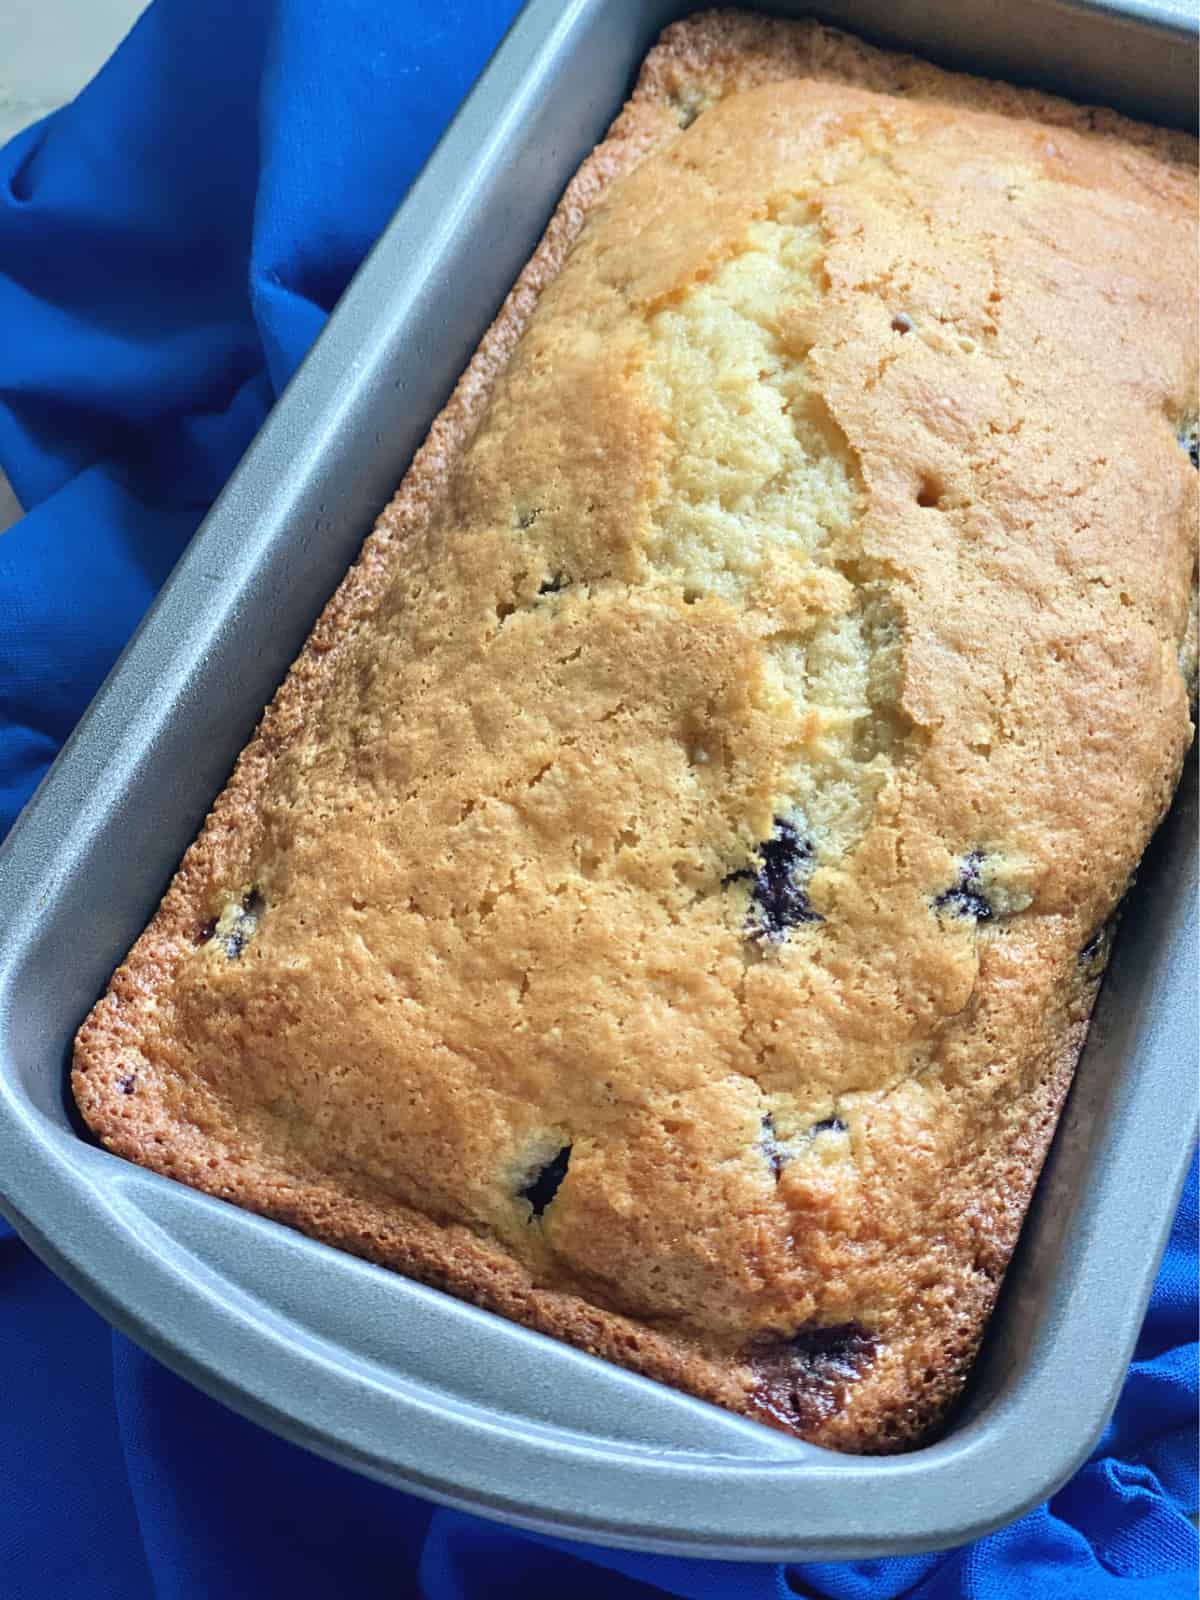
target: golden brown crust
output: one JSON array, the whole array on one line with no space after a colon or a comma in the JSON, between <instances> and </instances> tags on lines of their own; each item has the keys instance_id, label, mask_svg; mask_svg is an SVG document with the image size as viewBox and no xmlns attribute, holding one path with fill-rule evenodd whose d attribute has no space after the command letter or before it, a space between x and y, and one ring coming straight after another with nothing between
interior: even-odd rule
<instances>
[{"instance_id":1,"label":"golden brown crust","mask_svg":"<svg viewBox=\"0 0 1200 1600\"><path fill-rule=\"evenodd\" d=\"M668 29L609 136L584 166L397 493L284 683L154 918L78 1035L73 1083L81 1111L111 1150L692 1392L843 1449L897 1449L929 1436L960 1390L1014 1243L1082 1042L1102 960L1093 944L1171 795L1190 730L1176 653L1187 626L1193 476L1172 429L1194 407L1194 141L1039 94L952 75L809 24L714 12Z\"/></svg>"}]
</instances>

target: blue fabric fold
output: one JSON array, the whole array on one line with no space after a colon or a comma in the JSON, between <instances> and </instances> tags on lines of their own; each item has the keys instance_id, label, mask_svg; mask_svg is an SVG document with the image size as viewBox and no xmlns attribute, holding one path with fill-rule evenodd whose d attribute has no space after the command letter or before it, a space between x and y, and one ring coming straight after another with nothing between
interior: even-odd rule
<instances>
[{"instance_id":1,"label":"blue fabric fold","mask_svg":"<svg viewBox=\"0 0 1200 1600\"><path fill-rule=\"evenodd\" d=\"M0 539L0 834L24 804L515 12L515 0L389 0L157 0L79 99L0 150L0 459L28 513ZM266 1600L576 1596L868 1600L1068 1596L1154 1600L1194 1595L1197 1389L1196 1174L1194 1168L1117 1412L1089 1463L1049 1504L963 1551L879 1561L782 1567L639 1556L526 1535L377 1486L282 1442L199 1393L112 1331L0 1225L0 1592L9 1600Z\"/></svg>"}]
</instances>

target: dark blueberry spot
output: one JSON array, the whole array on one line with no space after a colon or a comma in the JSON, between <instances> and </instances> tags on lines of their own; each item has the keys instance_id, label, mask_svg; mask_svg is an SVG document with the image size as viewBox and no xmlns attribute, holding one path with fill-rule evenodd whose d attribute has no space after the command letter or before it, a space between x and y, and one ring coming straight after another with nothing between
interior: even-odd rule
<instances>
[{"instance_id":1,"label":"dark blueberry spot","mask_svg":"<svg viewBox=\"0 0 1200 1600\"><path fill-rule=\"evenodd\" d=\"M772 1114L768 1112L762 1118L762 1132L757 1146L774 1175L778 1180L784 1166L793 1159L796 1152L777 1138ZM842 1133L847 1131L847 1125L840 1117L834 1116L814 1123L797 1135L795 1143L806 1144L821 1133Z\"/></svg>"},{"instance_id":2,"label":"dark blueberry spot","mask_svg":"<svg viewBox=\"0 0 1200 1600\"><path fill-rule=\"evenodd\" d=\"M992 906L983 893L979 870L984 854L979 851L973 851L963 859L958 884L933 898L932 905L936 912L946 912L959 917L971 917L980 922L991 920L994 914Z\"/></svg>"},{"instance_id":3,"label":"dark blueberry spot","mask_svg":"<svg viewBox=\"0 0 1200 1600\"><path fill-rule=\"evenodd\" d=\"M829 1368L846 1377L856 1376L864 1358L874 1354L876 1340L855 1321L830 1326L804 1325L790 1340L793 1362L802 1369Z\"/></svg>"},{"instance_id":4,"label":"dark blueberry spot","mask_svg":"<svg viewBox=\"0 0 1200 1600\"><path fill-rule=\"evenodd\" d=\"M1079 950L1077 959L1080 966L1091 971L1085 975L1097 979L1103 971L1119 926L1137 882L1137 872L1130 875L1124 892L1107 920L1098 927Z\"/></svg>"},{"instance_id":5,"label":"dark blueberry spot","mask_svg":"<svg viewBox=\"0 0 1200 1600\"><path fill-rule=\"evenodd\" d=\"M556 574L551 578L541 582L538 591L539 596L561 592L568 584L569 580L562 574Z\"/></svg>"},{"instance_id":6,"label":"dark blueberry spot","mask_svg":"<svg viewBox=\"0 0 1200 1600\"><path fill-rule=\"evenodd\" d=\"M517 518L517 524L519 528L523 530L531 527L541 514L541 508L532 508L519 514Z\"/></svg>"},{"instance_id":7,"label":"dark blueberry spot","mask_svg":"<svg viewBox=\"0 0 1200 1600\"><path fill-rule=\"evenodd\" d=\"M562 1147L552 1159L533 1173L527 1185L518 1191L519 1197L529 1202L534 1218L540 1218L554 1199L561 1184L567 1173L572 1146L568 1144Z\"/></svg>"},{"instance_id":8,"label":"dark blueberry spot","mask_svg":"<svg viewBox=\"0 0 1200 1600\"><path fill-rule=\"evenodd\" d=\"M1200 470L1200 420L1191 416L1180 423L1177 431L1177 435L1180 445L1187 453L1193 467Z\"/></svg>"},{"instance_id":9,"label":"dark blueberry spot","mask_svg":"<svg viewBox=\"0 0 1200 1600\"><path fill-rule=\"evenodd\" d=\"M824 919L812 908L805 886L815 861L813 845L800 834L794 824L784 818L775 818L773 837L758 847L759 864L758 870L742 869L730 875L725 882L751 881L751 916L746 937L778 943L783 941L789 928L802 924L819 922Z\"/></svg>"},{"instance_id":10,"label":"dark blueberry spot","mask_svg":"<svg viewBox=\"0 0 1200 1600\"><path fill-rule=\"evenodd\" d=\"M913 331L915 325L911 317L905 313L897 313L891 321L891 328L902 335Z\"/></svg>"},{"instance_id":11,"label":"dark blueberry spot","mask_svg":"<svg viewBox=\"0 0 1200 1600\"><path fill-rule=\"evenodd\" d=\"M777 1180L786 1162L791 1159L790 1153L775 1138L773 1116L768 1113L763 1116L761 1124L761 1136L757 1145L774 1176Z\"/></svg>"},{"instance_id":12,"label":"dark blueberry spot","mask_svg":"<svg viewBox=\"0 0 1200 1600\"><path fill-rule=\"evenodd\" d=\"M767 1334L754 1341L746 1354L757 1379L753 1398L762 1412L791 1431L810 1430L842 1408L848 1386L860 1377L877 1352L877 1340L856 1321L829 1326L803 1325L790 1340Z\"/></svg>"},{"instance_id":13,"label":"dark blueberry spot","mask_svg":"<svg viewBox=\"0 0 1200 1600\"><path fill-rule=\"evenodd\" d=\"M224 938L225 955L230 959L238 959L256 930L265 902L261 892L253 887L245 896L237 912L237 918Z\"/></svg>"},{"instance_id":14,"label":"dark blueberry spot","mask_svg":"<svg viewBox=\"0 0 1200 1600\"><path fill-rule=\"evenodd\" d=\"M211 918L198 926L193 937L195 945L203 945L211 940L215 932L217 924L217 919Z\"/></svg>"},{"instance_id":15,"label":"dark blueberry spot","mask_svg":"<svg viewBox=\"0 0 1200 1600\"><path fill-rule=\"evenodd\" d=\"M124 1095L131 1095L135 1092L136 1078L135 1074L130 1073L120 1078L117 1082L116 1086L119 1092Z\"/></svg>"}]
</instances>

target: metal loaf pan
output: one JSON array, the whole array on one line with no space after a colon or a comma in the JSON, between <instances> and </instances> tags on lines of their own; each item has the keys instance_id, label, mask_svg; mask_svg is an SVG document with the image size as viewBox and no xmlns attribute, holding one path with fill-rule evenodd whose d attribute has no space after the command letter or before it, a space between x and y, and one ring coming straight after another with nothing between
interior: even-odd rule
<instances>
[{"instance_id":1,"label":"metal loaf pan","mask_svg":"<svg viewBox=\"0 0 1200 1600\"><path fill-rule=\"evenodd\" d=\"M101 1312L172 1367L254 1419L339 1462L444 1502L543 1531L649 1550L730 1558L837 1558L936 1548L966 1540L1017 1516L1064 1480L1091 1448L1115 1399L1147 1298L1193 1140L1195 787L1178 802L1131 901L1083 1064L964 1409L940 1443L897 1459L838 1457L664 1388L120 1161L81 1138L64 1086L72 1033L147 918L259 715L539 235L564 183L614 114L656 32L690 7L666 0L531 0L433 156L0 855L0 1198L27 1243ZM952 64L1057 88L1167 122L1194 119L1196 26L1181 7L1023 0L848 0L812 7L828 19Z\"/></svg>"}]
</instances>

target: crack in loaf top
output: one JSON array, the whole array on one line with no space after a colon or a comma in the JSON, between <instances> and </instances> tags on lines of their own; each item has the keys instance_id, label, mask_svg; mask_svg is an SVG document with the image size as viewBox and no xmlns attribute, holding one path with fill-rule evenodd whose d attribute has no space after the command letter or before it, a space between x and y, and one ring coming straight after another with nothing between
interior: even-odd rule
<instances>
[{"instance_id":1,"label":"crack in loaf top","mask_svg":"<svg viewBox=\"0 0 1200 1600\"><path fill-rule=\"evenodd\" d=\"M833 1442L885 1443L918 1432L973 1346L1012 1240L1087 1011L1077 954L1109 916L1173 786L1190 726L1177 656L1189 598L1185 509L1194 477L1175 430L1194 393L1189 174L1160 150L1017 117L978 87L971 109L814 79L745 83L685 48L658 58L624 126L650 153L606 191L538 305L432 510L395 544L283 737L267 719L255 795L192 852L158 975L138 972L91 1026L137 1080L119 1115L150 1095L168 1167L203 1183L196 1129L221 1187L265 1208L600 1348L620 1317L630 1360L737 1405L767 1350L772 1417ZM381 1217L391 1208L434 1219L442 1245L391 1247ZM146 1160L146 1137L109 1124L109 1141ZM339 1204L376 1221L339 1225Z\"/></svg>"}]
</instances>

